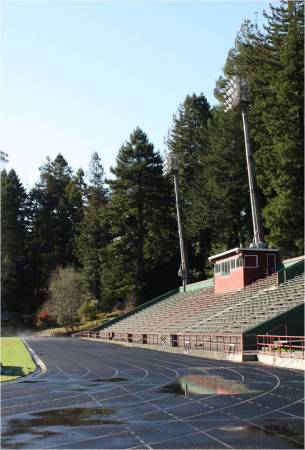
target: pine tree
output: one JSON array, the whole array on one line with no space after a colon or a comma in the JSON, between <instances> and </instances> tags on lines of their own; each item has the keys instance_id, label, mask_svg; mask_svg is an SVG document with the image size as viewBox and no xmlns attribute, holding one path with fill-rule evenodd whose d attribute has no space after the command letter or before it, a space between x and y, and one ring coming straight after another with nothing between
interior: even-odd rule
<instances>
[{"instance_id":1,"label":"pine tree","mask_svg":"<svg viewBox=\"0 0 305 450\"><path fill-rule=\"evenodd\" d=\"M27 195L15 171L11 169L8 174L5 169L1 171L1 198L2 196L1 225L2 258L1 271L2 309L10 311L27 312L29 308L28 303L31 291L31 285L30 262L28 259L28 234L26 226L26 203Z\"/></svg>"},{"instance_id":2,"label":"pine tree","mask_svg":"<svg viewBox=\"0 0 305 450\"><path fill-rule=\"evenodd\" d=\"M277 163L276 171L271 174L270 183L273 193L268 197L269 202L264 212L266 223L270 230L269 239L270 243L280 248L286 255L302 254L304 241L303 236L303 228L304 210L303 206L304 190L303 178L304 156L304 21L304 1L282 1L280 6L271 8L271 16L267 16L268 22L268 42L275 56L273 67L274 77L272 85L275 99L271 113L264 118L272 138L272 143L269 150Z\"/></svg>"},{"instance_id":3,"label":"pine tree","mask_svg":"<svg viewBox=\"0 0 305 450\"><path fill-rule=\"evenodd\" d=\"M206 198L201 203L206 207L201 215L199 206L197 220L201 220L208 224L212 232L212 252L218 252L241 245L250 244L253 235L252 226L248 180L247 174L243 132L240 113L225 114L221 108L213 108L212 113L212 119L209 123L208 129L209 139L209 152L205 159L204 177L206 181L203 190ZM200 173L197 181L201 183Z\"/></svg>"},{"instance_id":4,"label":"pine tree","mask_svg":"<svg viewBox=\"0 0 305 450\"><path fill-rule=\"evenodd\" d=\"M107 246L103 261L103 276L106 294L111 302L119 302L133 306L151 298L157 292L162 293L173 279L172 275L166 278L167 273L163 274L163 287L158 279L158 285L152 286L156 281L156 274L160 275L160 270L169 262L170 268L173 249L168 248L168 240L171 234L169 223L172 219L170 207L171 196L169 184L162 174L163 164L159 153L155 152L145 133L138 127L131 135L129 140L120 148L115 167L110 170L116 178L108 181L111 191L107 218L110 225L111 241Z\"/></svg>"},{"instance_id":5,"label":"pine tree","mask_svg":"<svg viewBox=\"0 0 305 450\"><path fill-rule=\"evenodd\" d=\"M198 176L205 185L202 175L202 171L204 167L203 161L208 151L208 139L207 126L210 115L210 108L206 99L203 94L198 95L194 94L192 96L188 95L182 105L180 105L177 116L174 116L174 122L168 138L168 147L175 159L178 170L178 177L182 209L182 218L185 232L186 246L186 250L188 254L189 265L192 271L194 279L205 277L204 267L206 264L208 255L210 248L210 229L204 221L198 221L198 208L201 208L204 201L205 192L203 186L198 181Z\"/></svg>"},{"instance_id":6,"label":"pine tree","mask_svg":"<svg viewBox=\"0 0 305 450\"><path fill-rule=\"evenodd\" d=\"M85 198L86 194L87 186L84 180L84 171L80 168L72 178L68 184L65 189L65 193L67 200L67 202L69 217L72 227L72 237L69 241L69 248L68 252L72 255L71 263L72 262L74 266L79 266L79 262L77 248L77 240L80 234L81 230L81 225L84 219L85 211Z\"/></svg>"},{"instance_id":7,"label":"pine tree","mask_svg":"<svg viewBox=\"0 0 305 450\"><path fill-rule=\"evenodd\" d=\"M178 169L180 184L180 189L182 197L186 203L191 182L192 183L200 155L206 150L207 144L207 133L206 131L208 119L210 118L210 107L203 93L199 95L193 94L192 96L188 95L178 109L178 114L174 116L173 125L170 131L167 143L169 149L175 158Z\"/></svg>"},{"instance_id":8,"label":"pine tree","mask_svg":"<svg viewBox=\"0 0 305 450\"><path fill-rule=\"evenodd\" d=\"M86 284L90 293L99 303L100 308L105 309L106 307L103 297L102 281L101 266L101 252L107 243L107 228L104 217L108 198L108 193L104 184L104 170L99 155L95 152L92 156L90 164L89 177L90 184L86 188L86 206L84 216L79 228L79 235L76 240L76 252Z\"/></svg>"},{"instance_id":9,"label":"pine tree","mask_svg":"<svg viewBox=\"0 0 305 450\"><path fill-rule=\"evenodd\" d=\"M35 287L35 295L37 305L45 299L48 279L51 273L56 267L69 265L73 259L72 251L73 227L73 223L71 215L71 207L67 193L68 187L72 179L72 171L68 164L60 153L52 162L48 157L46 164L40 168L40 179L31 192L30 196L32 209L31 220L32 247L33 255L33 266L35 273L36 286Z\"/></svg>"},{"instance_id":10,"label":"pine tree","mask_svg":"<svg viewBox=\"0 0 305 450\"><path fill-rule=\"evenodd\" d=\"M265 14L267 23L262 32L249 22L244 23L237 37L234 47L229 53L225 68L225 76L241 75L247 78L252 92L250 115L250 126L254 147L254 156L257 163L258 181L265 197L265 205L263 213L267 230L266 238L270 245L280 248L283 256L303 253L303 150L304 144L303 121L304 116L303 95L303 76L304 54L303 44L304 26L304 5L302 1L290 1L282 0L278 6L271 6L271 15ZM217 95L220 100L227 80L222 78L218 84Z\"/></svg>"}]
</instances>

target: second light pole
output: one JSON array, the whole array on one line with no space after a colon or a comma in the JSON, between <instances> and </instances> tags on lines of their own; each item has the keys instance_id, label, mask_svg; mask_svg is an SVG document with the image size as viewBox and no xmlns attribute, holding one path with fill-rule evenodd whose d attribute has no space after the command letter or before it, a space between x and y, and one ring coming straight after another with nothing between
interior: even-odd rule
<instances>
[{"instance_id":1,"label":"second light pole","mask_svg":"<svg viewBox=\"0 0 305 450\"><path fill-rule=\"evenodd\" d=\"M178 274L182 279L183 285L183 290L186 291L186 286L189 282L189 272L188 267L186 250L184 238L183 227L181 212L181 208L179 191L178 176L178 172L175 160L172 154L168 153L165 158L164 170L166 174L170 174L173 175L175 195L177 216L178 227L179 241L181 260L181 265L179 269Z\"/></svg>"}]
</instances>

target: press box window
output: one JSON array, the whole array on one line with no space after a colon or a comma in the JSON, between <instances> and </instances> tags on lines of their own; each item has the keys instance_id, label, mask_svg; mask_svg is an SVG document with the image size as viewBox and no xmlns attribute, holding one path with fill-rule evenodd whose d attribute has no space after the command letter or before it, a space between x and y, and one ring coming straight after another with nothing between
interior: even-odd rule
<instances>
[{"instance_id":1,"label":"press box window","mask_svg":"<svg viewBox=\"0 0 305 450\"><path fill-rule=\"evenodd\" d=\"M226 261L222 263L221 264L221 276L225 276L230 274L230 261Z\"/></svg>"},{"instance_id":2,"label":"press box window","mask_svg":"<svg viewBox=\"0 0 305 450\"><path fill-rule=\"evenodd\" d=\"M243 267L243 259L242 257L238 257L236 260L236 267Z\"/></svg>"},{"instance_id":3,"label":"press box window","mask_svg":"<svg viewBox=\"0 0 305 450\"><path fill-rule=\"evenodd\" d=\"M257 268L258 266L258 259L257 255L246 255L244 256L245 260L245 267L248 268Z\"/></svg>"},{"instance_id":4,"label":"press box window","mask_svg":"<svg viewBox=\"0 0 305 450\"><path fill-rule=\"evenodd\" d=\"M214 267L214 272L219 274L220 272L221 276L226 276L230 274L230 271L240 267L243 267L243 261L242 257L238 257L230 260L215 264Z\"/></svg>"},{"instance_id":5,"label":"press box window","mask_svg":"<svg viewBox=\"0 0 305 450\"><path fill-rule=\"evenodd\" d=\"M219 273L221 271L220 264L215 264L214 269L215 273Z\"/></svg>"}]
</instances>

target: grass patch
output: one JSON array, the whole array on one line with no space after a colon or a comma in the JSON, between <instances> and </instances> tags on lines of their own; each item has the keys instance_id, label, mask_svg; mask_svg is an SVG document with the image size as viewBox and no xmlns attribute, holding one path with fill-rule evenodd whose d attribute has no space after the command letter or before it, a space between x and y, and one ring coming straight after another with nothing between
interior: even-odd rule
<instances>
[{"instance_id":1,"label":"grass patch","mask_svg":"<svg viewBox=\"0 0 305 450\"><path fill-rule=\"evenodd\" d=\"M34 362L32 358L24 344L20 338L2 337L0 343L1 355L1 362L3 367L7 370L7 374L0 376L0 381L7 381L15 379L28 374L34 371L36 367Z\"/></svg>"}]
</instances>

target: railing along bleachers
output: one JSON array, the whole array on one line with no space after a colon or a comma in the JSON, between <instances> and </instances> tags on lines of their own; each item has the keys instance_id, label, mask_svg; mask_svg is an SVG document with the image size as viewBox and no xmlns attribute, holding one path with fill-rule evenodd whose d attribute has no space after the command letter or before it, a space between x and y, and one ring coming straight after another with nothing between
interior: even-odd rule
<instances>
[{"instance_id":1,"label":"railing along bleachers","mask_svg":"<svg viewBox=\"0 0 305 450\"><path fill-rule=\"evenodd\" d=\"M270 354L274 356L287 357L293 358L304 359L304 336L270 335L257 335L257 348L258 352L266 354Z\"/></svg>"},{"instance_id":2,"label":"railing along bleachers","mask_svg":"<svg viewBox=\"0 0 305 450\"><path fill-rule=\"evenodd\" d=\"M219 351L231 354L238 353L242 353L243 349L243 339L241 334L237 335L209 334L200 333L176 334L139 333L114 332L97 331L88 331L75 334L78 336L89 339L101 340L135 344L140 344L154 346L161 348L166 347L172 347L183 348L186 354L191 350L214 351L219 352Z\"/></svg>"}]
</instances>

